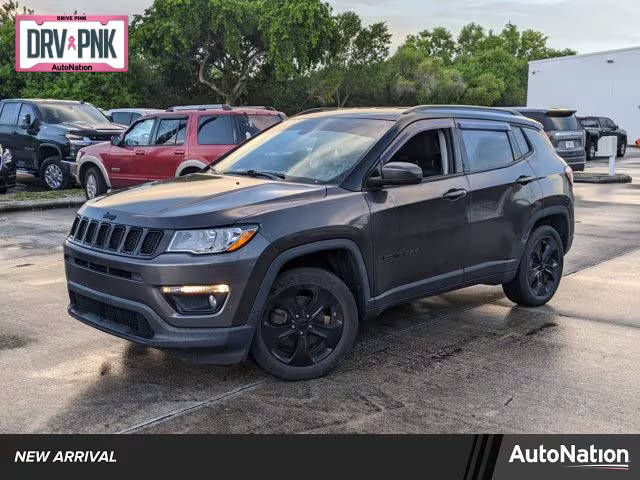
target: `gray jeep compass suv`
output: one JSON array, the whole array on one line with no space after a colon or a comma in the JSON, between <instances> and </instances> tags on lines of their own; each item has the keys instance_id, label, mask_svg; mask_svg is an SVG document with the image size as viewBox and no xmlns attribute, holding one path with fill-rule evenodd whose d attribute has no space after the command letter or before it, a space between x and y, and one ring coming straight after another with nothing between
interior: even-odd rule
<instances>
[{"instance_id":1,"label":"gray jeep compass suv","mask_svg":"<svg viewBox=\"0 0 640 480\"><path fill-rule=\"evenodd\" d=\"M571 169L555 152L539 123L512 112L476 107L417 107L412 108L340 109L302 113L267 130L235 148L206 171L175 179L152 183L90 200L80 209L63 248L72 316L110 334L153 347L188 351L217 364L243 361L250 353L265 370L283 379L304 379L323 375L336 366L354 344L359 323L397 304L476 284L502 285L507 296L518 304L537 307L552 299L562 276L564 256L572 244L574 223Z\"/></svg>"}]
</instances>

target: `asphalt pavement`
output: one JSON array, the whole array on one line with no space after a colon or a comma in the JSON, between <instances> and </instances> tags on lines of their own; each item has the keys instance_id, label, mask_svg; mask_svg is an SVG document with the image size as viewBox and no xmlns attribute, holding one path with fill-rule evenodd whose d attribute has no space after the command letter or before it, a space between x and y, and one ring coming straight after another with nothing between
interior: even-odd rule
<instances>
[{"instance_id":1,"label":"asphalt pavement","mask_svg":"<svg viewBox=\"0 0 640 480\"><path fill-rule=\"evenodd\" d=\"M411 432L636 433L640 428L640 276L640 158L630 149L629 157L619 162L619 170L637 177L632 184L576 185L576 234L559 291L547 306L535 309L517 307L505 298L500 287L478 286L396 307L364 325L353 353L328 377L304 382L283 382L268 376L251 362L228 367L191 364L166 353L137 346L87 327L66 315L67 302L61 245L74 217L73 208L0 214L0 425L0 432ZM593 162L589 169L606 169L605 163Z\"/></svg>"}]
</instances>

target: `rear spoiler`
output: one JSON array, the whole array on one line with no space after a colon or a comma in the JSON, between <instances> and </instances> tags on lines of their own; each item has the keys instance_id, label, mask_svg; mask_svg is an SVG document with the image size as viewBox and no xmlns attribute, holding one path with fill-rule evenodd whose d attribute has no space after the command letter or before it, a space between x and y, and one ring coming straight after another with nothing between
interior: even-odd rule
<instances>
[{"instance_id":1,"label":"rear spoiler","mask_svg":"<svg viewBox=\"0 0 640 480\"><path fill-rule=\"evenodd\" d=\"M557 108L552 108L554 109L550 109L545 112L547 116L552 117L568 117L575 114L578 111L576 110Z\"/></svg>"}]
</instances>

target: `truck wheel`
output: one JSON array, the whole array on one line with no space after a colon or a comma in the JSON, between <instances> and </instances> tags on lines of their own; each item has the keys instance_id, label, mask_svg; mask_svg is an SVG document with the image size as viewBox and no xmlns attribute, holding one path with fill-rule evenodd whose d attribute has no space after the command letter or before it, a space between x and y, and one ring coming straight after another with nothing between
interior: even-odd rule
<instances>
[{"instance_id":1,"label":"truck wheel","mask_svg":"<svg viewBox=\"0 0 640 480\"><path fill-rule=\"evenodd\" d=\"M87 199L91 199L103 194L107 192L107 186L102 174L96 167L89 167L86 172L83 179L83 185L85 193Z\"/></svg>"},{"instance_id":2,"label":"truck wheel","mask_svg":"<svg viewBox=\"0 0 640 480\"><path fill-rule=\"evenodd\" d=\"M595 158L597 151L596 143L592 140L588 143L586 151L587 160L592 160Z\"/></svg>"},{"instance_id":3,"label":"truck wheel","mask_svg":"<svg viewBox=\"0 0 640 480\"><path fill-rule=\"evenodd\" d=\"M70 181L70 176L68 171L62 164L57 157L50 157L45 159L40 168L40 177L45 185L50 190L61 190L67 187Z\"/></svg>"},{"instance_id":4,"label":"truck wheel","mask_svg":"<svg viewBox=\"0 0 640 480\"><path fill-rule=\"evenodd\" d=\"M270 374L285 380L296 380L309 379L325 375L339 363L354 344L358 328L358 312L355 300L347 286L334 274L318 268L297 268L285 272L277 276L266 303L263 316L258 322L252 348L252 355L259 365Z\"/></svg>"},{"instance_id":5,"label":"truck wheel","mask_svg":"<svg viewBox=\"0 0 640 480\"><path fill-rule=\"evenodd\" d=\"M545 304L553 297L560 283L563 270L564 251L562 242L556 230L550 226L542 225L531 233L524 250L516 276L512 281L503 285L503 290L508 298L519 305L533 307Z\"/></svg>"},{"instance_id":6,"label":"truck wheel","mask_svg":"<svg viewBox=\"0 0 640 480\"><path fill-rule=\"evenodd\" d=\"M627 143L626 139L622 139L620 142L620 144L618 146L617 157L619 158L624 157L624 156L626 153Z\"/></svg>"}]
</instances>

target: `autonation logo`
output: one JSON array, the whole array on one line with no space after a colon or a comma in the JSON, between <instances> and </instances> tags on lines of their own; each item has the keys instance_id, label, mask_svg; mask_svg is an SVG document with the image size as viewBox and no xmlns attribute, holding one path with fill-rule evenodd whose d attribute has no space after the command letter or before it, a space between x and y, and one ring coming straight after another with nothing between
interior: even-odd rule
<instances>
[{"instance_id":1,"label":"autonation logo","mask_svg":"<svg viewBox=\"0 0 640 480\"><path fill-rule=\"evenodd\" d=\"M629 470L630 466L629 453L627 449L608 449L596 448L593 444L586 448L578 448L574 445L560 445L559 448L546 448L543 444L534 449L528 448L522 449L519 444L515 444L508 463L525 463L529 464L541 463L560 464L563 466L573 468L585 468L615 470Z\"/></svg>"}]
</instances>

